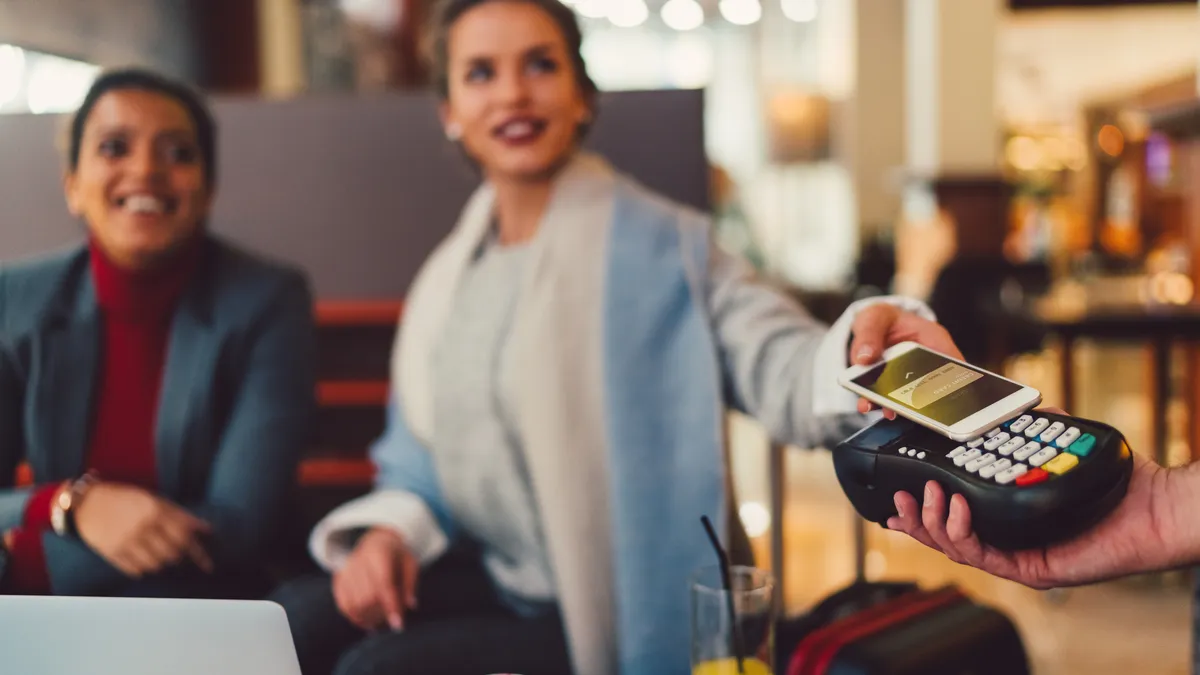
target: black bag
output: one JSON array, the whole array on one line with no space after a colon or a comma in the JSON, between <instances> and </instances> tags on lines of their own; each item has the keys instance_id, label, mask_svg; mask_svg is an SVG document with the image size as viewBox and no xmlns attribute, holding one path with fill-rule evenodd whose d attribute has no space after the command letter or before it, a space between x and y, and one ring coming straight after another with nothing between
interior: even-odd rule
<instances>
[{"instance_id":1,"label":"black bag","mask_svg":"<svg viewBox=\"0 0 1200 675\"><path fill-rule=\"evenodd\" d=\"M779 664L785 675L1028 675L1028 659L1019 635L1011 621L999 611L976 604L954 586L925 591L908 584L877 585L858 582L823 602L814 613L780 626L780 643L796 645ZM833 618L822 625L821 618Z\"/></svg>"},{"instance_id":2,"label":"black bag","mask_svg":"<svg viewBox=\"0 0 1200 675\"><path fill-rule=\"evenodd\" d=\"M1019 633L1006 614L974 602L954 586L922 591L916 583L898 582L871 583L864 580L865 523L856 518L857 581L824 599L805 615L777 623L777 671L783 675L1029 675L1029 663Z\"/></svg>"}]
</instances>

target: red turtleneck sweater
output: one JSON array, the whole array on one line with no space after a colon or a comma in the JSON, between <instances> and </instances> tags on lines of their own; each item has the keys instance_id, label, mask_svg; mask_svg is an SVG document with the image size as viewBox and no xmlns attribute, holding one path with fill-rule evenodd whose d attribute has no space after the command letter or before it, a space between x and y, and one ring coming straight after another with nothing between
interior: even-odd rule
<instances>
[{"instance_id":1,"label":"red turtleneck sweater","mask_svg":"<svg viewBox=\"0 0 1200 675\"><path fill-rule=\"evenodd\" d=\"M89 247L92 279L103 319L101 365L86 469L105 480L135 485L153 491L157 484L154 434L159 397L173 311L198 261L200 246L191 247L178 262L155 274L132 274L111 263L93 241ZM50 591L41 536L49 528L52 501L59 484L40 486L27 504L22 525L15 534L6 586L19 593L42 594Z\"/></svg>"}]
</instances>

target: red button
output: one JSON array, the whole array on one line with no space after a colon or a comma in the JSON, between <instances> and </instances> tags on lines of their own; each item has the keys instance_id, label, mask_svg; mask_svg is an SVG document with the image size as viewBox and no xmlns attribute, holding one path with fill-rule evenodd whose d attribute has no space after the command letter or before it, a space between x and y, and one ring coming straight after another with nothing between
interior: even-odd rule
<instances>
[{"instance_id":1,"label":"red button","mask_svg":"<svg viewBox=\"0 0 1200 675\"><path fill-rule=\"evenodd\" d=\"M1016 479L1017 486L1025 486L1037 484L1048 479L1049 475L1046 471L1040 468L1034 468Z\"/></svg>"}]
</instances>

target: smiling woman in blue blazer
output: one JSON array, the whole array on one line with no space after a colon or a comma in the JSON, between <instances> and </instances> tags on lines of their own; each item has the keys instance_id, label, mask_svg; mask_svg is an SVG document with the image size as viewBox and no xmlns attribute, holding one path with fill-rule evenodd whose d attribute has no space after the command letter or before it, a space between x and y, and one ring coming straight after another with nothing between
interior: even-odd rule
<instances>
[{"instance_id":1,"label":"smiling woman in blue blazer","mask_svg":"<svg viewBox=\"0 0 1200 675\"><path fill-rule=\"evenodd\" d=\"M105 73L96 81L72 122L65 189L69 210L87 225L86 246L0 269L0 526L8 561L0 592L84 595L220 596L238 593L233 585L253 569L281 516L314 408L314 332L309 287L302 273L257 259L209 236L205 225L215 187L215 122L201 99L184 86L142 70ZM17 468L26 461L33 473L32 487L14 487Z\"/></svg>"}]
</instances>

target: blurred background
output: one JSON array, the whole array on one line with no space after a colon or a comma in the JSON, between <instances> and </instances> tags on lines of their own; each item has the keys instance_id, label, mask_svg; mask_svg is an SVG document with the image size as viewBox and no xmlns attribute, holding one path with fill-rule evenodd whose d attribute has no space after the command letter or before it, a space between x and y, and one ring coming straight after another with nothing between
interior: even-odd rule
<instances>
[{"instance_id":1,"label":"blurred background","mask_svg":"<svg viewBox=\"0 0 1200 675\"><path fill-rule=\"evenodd\" d=\"M1173 466L1200 455L1200 307L1194 293L1200 273L1200 13L1196 0L568 0L582 20L588 69L605 92L700 91L702 133L679 153L680 171L700 171L721 244L744 255L823 319L832 321L851 300L880 293L902 293L928 301L970 359L1041 389L1047 403L1119 426L1139 452ZM226 107L310 105L314 102L416 102L430 110L420 43L430 0L0 0L0 119L0 184L16 180L17 132L73 110L100 68L136 63L193 81ZM899 537L869 528L864 571L870 577L961 583L1015 617L1040 673L1186 673L1190 664L1191 573L1180 572L1058 593L1037 593L969 573ZM795 613L854 578L854 515L839 492L827 453L771 448L753 422L736 418L730 429L742 516L767 566L771 533L783 539L787 609ZM324 301L376 303L375 337L348 338L346 315L329 314L329 350L370 343L384 353L409 270L402 270L392 295L333 284ZM362 488L361 467L342 456L311 468L311 485L351 491ZM0 260L30 253L21 233L38 225L0 214ZM379 406L379 382L374 389L327 389L321 402L329 408ZM635 142L644 128L628 99L604 133ZM347 118L323 126L317 114L305 133L337 135ZM655 124L671 126L672 106L646 106ZM376 419L340 411L343 426ZM783 472L782 492L772 493L771 467ZM53 137L33 140L52 158ZM251 242L268 249L279 230ZM222 161L235 164L243 158L227 147ZM417 246L416 262L431 243L427 234Z\"/></svg>"}]
</instances>

